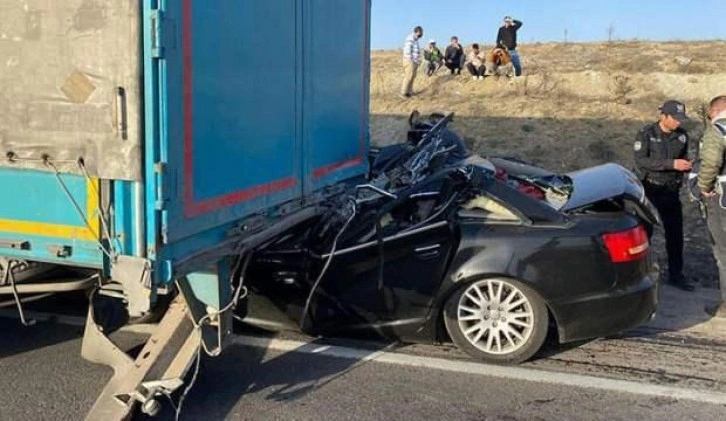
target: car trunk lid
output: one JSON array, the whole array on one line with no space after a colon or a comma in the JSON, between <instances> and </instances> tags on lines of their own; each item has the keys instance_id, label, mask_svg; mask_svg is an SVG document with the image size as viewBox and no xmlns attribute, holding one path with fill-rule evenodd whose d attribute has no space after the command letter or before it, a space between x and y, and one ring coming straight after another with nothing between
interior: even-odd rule
<instances>
[{"instance_id":1,"label":"car trunk lid","mask_svg":"<svg viewBox=\"0 0 726 421\"><path fill-rule=\"evenodd\" d=\"M613 199L623 199L634 205L634 211L642 218L652 224L658 224L657 212L646 196L642 185L638 179L632 172L617 164L609 163L585 169L572 172L566 174L572 181L573 188L569 198L561 210L565 212L572 212L602 201Z\"/></svg>"}]
</instances>

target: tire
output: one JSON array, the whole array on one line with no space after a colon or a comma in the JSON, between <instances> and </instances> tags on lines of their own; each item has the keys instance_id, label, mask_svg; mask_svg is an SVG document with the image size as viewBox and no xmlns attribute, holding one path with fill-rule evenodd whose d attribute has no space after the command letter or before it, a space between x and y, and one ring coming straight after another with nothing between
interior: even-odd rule
<instances>
[{"instance_id":1,"label":"tire","mask_svg":"<svg viewBox=\"0 0 726 421\"><path fill-rule=\"evenodd\" d=\"M544 301L535 291L518 281L507 278L488 278L465 284L450 297L445 304L443 318L450 337L457 347L471 356L489 363L507 365L518 364L531 358L542 346L548 333L549 315ZM514 304L510 309L502 305Z\"/></svg>"}]
</instances>

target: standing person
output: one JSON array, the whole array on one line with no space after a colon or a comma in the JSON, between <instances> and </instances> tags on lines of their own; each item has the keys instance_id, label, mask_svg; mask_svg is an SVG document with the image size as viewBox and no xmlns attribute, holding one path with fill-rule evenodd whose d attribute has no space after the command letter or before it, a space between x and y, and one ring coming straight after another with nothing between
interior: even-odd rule
<instances>
[{"instance_id":1,"label":"standing person","mask_svg":"<svg viewBox=\"0 0 726 421\"><path fill-rule=\"evenodd\" d=\"M504 48L508 51L515 71L515 76L520 76L522 72L520 60L516 50L517 44L517 31L522 27L522 22L518 20L514 20L509 16L505 16L503 25L499 28L496 42L496 46Z\"/></svg>"},{"instance_id":2,"label":"standing person","mask_svg":"<svg viewBox=\"0 0 726 421\"><path fill-rule=\"evenodd\" d=\"M701 166L698 176L698 186L706 204L706 219L712 242L714 256L719 270L719 281L721 293L721 303L713 310L714 316L726 318L726 208L722 205L726 203L725 178L721 178L726 172L724 154L726 150L726 95L721 95L712 99L709 105L708 116L711 123L704 135L700 152Z\"/></svg>"},{"instance_id":3,"label":"standing person","mask_svg":"<svg viewBox=\"0 0 726 421\"><path fill-rule=\"evenodd\" d=\"M486 69L485 62L486 57L484 53L480 51L479 45L475 42L472 46L472 50L468 53L467 58L467 62L466 66L470 73L471 73L474 80L483 80Z\"/></svg>"},{"instance_id":4,"label":"standing person","mask_svg":"<svg viewBox=\"0 0 726 421\"><path fill-rule=\"evenodd\" d=\"M420 50L418 41L423 35L423 28L420 26L416 26L411 34L408 35L405 40L403 50L403 61L404 77L401 88L400 95L405 98L410 98L413 94L413 90L414 82L418 68L420 64Z\"/></svg>"},{"instance_id":5,"label":"standing person","mask_svg":"<svg viewBox=\"0 0 726 421\"><path fill-rule=\"evenodd\" d=\"M445 66L450 70L450 74L454 74L459 75L463 66L464 56L465 58L463 47L459 43L458 36L452 36L450 45L446 47L445 54Z\"/></svg>"},{"instance_id":6,"label":"standing person","mask_svg":"<svg viewBox=\"0 0 726 421\"><path fill-rule=\"evenodd\" d=\"M682 206L679 193L683 180L684 172L691 170L692 165L689 156L695 143L690 141L688 133L680 126L690 120L686 115L685 105L675 100L668 100L659 109L659 120L644 127L637 133L634 145L636 170L644 187L646 195L656 208L663 223L668 263L668 283L687 291L694 291L695 285L683 276L683 229ZM652 229L648 232L649 238L653 235Z\"/></svg>"},{"instance_id":7,"label":"standing person","mask_svg":"<svg viewBox=\"0 0 726 421\"><path fill-rule=\"evenodd\" d=\"M444 59L439 49L436 45L436 40L430 40L426 50L424 52L425 70L426 76L431 76L439 69L443 66L443 61Z\"/></svg>"}]
</instances>

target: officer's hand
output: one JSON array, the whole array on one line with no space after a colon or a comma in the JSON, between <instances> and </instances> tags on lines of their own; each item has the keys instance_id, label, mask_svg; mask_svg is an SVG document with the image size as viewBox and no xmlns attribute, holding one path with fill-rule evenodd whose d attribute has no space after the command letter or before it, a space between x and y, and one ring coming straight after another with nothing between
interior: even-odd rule
<instances>
[{"instance_id":1,"label":"officer's hand","mask_svg":"<svg viewBox=\"0 0 726 421\"><path fill-rule=\"evenodd\" d=\"M673 164L674 168L675 169L679 171L688 171L692 169L692 165L690 161L683 159L676 159Z\"/></svg>"},{"instance_id":2,"label":"officer's hand","mask_svg":"<svg viewBox=\"0 0 726 421\"><path fill-rule=\"evenodd\" d=\"M706 192L702 190L701 193L705 198L711 198L715 196L716 196L716 192L712 190L713 191Z\"/></svg>"}]
</instances>

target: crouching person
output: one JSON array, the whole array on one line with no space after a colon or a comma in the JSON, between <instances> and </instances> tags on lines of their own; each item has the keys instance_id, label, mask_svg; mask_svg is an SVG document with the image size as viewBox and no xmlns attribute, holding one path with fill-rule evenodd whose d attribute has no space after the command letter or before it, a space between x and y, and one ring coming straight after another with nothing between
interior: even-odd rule
<instances>
[{"instance_id":1,"label":"crouching person","mask_svg":"<svg viewBox=\"0 0 726 421\"><path fill-rule=\"evenodd\" d=\"M721 301L714 309L710 309L715 316L726 318L726 174L726 161L724 155L726 151L726 94L715 98L709 103L708 116L711 123L704 134L700 153L701 167L698 176L698 185L706 205L706 218L711 237L714 256L718 266Z\"/></svg>"},{"instance_id":2,"label":"crouching person","mask_svg":"<svg viewBox=\"0 0 726 421\"><path fill-rule=\"evenodd\" d=\"M461 70L464 66L465 56L463 48L459 42L458 37L454 36L451 39L451 44L446 48L445 53L445 65L449 70L451 75L460 75Z\"/></svg>"},{"instance_id":3,"label":"crouching person","mask_svg":"<svg viewBox=\"0 0 726 421\"><path fill-rule=\"evenodd\" d=\"M467 62L466 66L468 70L471 74L474 80L479 80L483 79L485 71L485 62L486 58L484 53L480 49L478 44L474 43L472 46L472 50L468 53L467 58Z\"/></svg>"},{"instance_id":4,"label":"crouching person","mask_svg":"<svg viewBox=\"0 0 726 421\"><path fill-rule=\"evenodd\" d=\"M485 67L486 69L485 74L486 76L501 75L512 77L516 73L509 53L504 48L497 47L488 52L486 56Z\"/></svg>"},{"instance_id":5,"label":"crouching person","mask_svg":"<svg viewBox=\"0 0 726 421\"><path fill-rule=\"evenodd\" d=\"M443 56L441 52L437 46L435 40L430 40L428 45L424 53L425 68L425 72L427 76L431 76L437 72L444 64L444 60Z\"/></svg>"}]
</instances>

